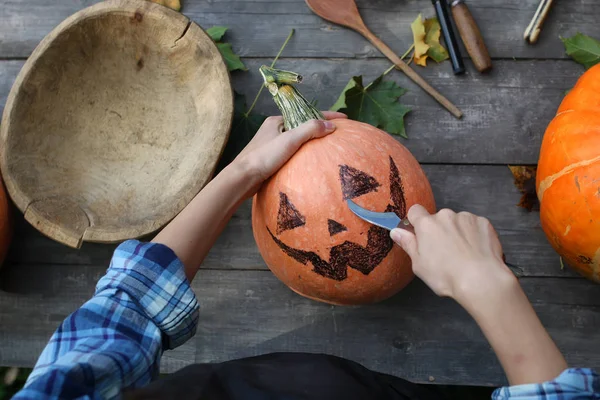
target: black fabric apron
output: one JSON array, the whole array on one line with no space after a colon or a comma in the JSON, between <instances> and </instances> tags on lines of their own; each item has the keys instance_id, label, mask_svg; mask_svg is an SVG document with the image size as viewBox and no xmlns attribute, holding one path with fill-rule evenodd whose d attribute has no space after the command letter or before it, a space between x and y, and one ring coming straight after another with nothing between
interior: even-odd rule
<instances>
[{"instance_id":1,"label":"black fabric apron","mask_svg":"<svg viewBox=\"0 0 600 400\"><path fill-rule=\"evenodd\" d=\"M123 392L123 398L127 400L148 399L201 400L302 400L306 399L323 400L341 399L346 400L380 399L401 400L439 400L440 397L423 387L393 376L374 372L355 362L330 355L298 353L273 353L260 356L212 364L198 364L189 366L156 381L144 388Z\"/></svg>"}]
</instances>

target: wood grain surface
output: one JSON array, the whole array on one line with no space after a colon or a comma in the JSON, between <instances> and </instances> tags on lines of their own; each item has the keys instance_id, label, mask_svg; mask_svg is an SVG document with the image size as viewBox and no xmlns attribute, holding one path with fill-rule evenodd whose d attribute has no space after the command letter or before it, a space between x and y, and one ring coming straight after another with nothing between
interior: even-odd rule
<instances>
[{"instance_id":1,"label":"wood grain surface","mask_svg":"<svg viewBox=\"0 0 600 400\"><path fill-rule=\"evenodd\" d=\"M223 25L233 28L228 37L237 52L246 57L274 57L280 44L293 27L298 31L297 39L291 42L283 54L298 57L349 58L383 57L377 49L356 33L323 20L311 12L302 0L257 1L253 0L233 0L203 1L189 0L183 2L182 12L203 27ZM492 58L542 58L567 58L558 37L573 35L578 32L586 32L592 36L597 31L597 17L600 13L600 2L585 0L557 1L545 24L540 38L535 46L528 45L523 39L523 34L538 6L539 0L469 0L469 7L485 38ZM64 19L79 10L95 3L100 0L75 0L56 2L45 0L11 0L0 7L0 55L4 58L27 57L42 38ZM419 13L431 18L435 14L430 2L421 0L358 0L357 4L362 17L369 28L398 54L403 54L413 42L410 25Z\"/></svg>"},{"instance_id":2,"label":"wood grain surface","mask_svg":"<svg viewBox=\"0 0 600 400\"><path fill-rule=\"evenodd\" d=\"M424 166L439 207L466 210L488 217L498 230L508 261L515 266L521 283L539 315L572 366L600 368L600 287L561 267L559 259L546 240L536 212L529 213L517 207L520 196L507 165L536 164L543 133L565 94L584 70L566 56L560 38L580 32L599 37L600 2L579 0L556 2L535 47L523 41L523 32L538 6L538 0L468 0L468 4L486 42L495 68L483 76L467 61L467 75L454 77L449 62L415 70L464 112L463 120L456 120L398 70L387 76L410 91L400 100L414 110L405 118L409 140L401 140ZM218 361L276 351L324 352L350 358L370 368L420 382L481 385L501 385L507 383L495 355L472 319L452 301L438 298L417 279L396 296L380 304L361 307L336 307L314 302L294 294L271 274L259 255L252 236L249 203L241 206L211 251L193 285L202 308L197 336L175 351L164 353L162 369L168 373L195 362ZM318 18L301 0L264 1L246 0L190 1L183 1L183 13L204 28L219 25L229 26L226 39L243 58L250 71L232 73L233 88L251 101L262 81L257 68L271 62L291 28L297 30L277 66L304 74L303 93L325 110L331 106L352 75L362 75L367 83L389 67L391 63L361 35ZM95 284L106 269L115 245L84 243L80 251L60 245L37 232L15 208L16 222L15 238L6 263L0 271L0 365L32 366L57 324L93 294ZM46 0L12 0L0 7L0 107L3 107L15 78L39 41L65 18L97 0L53 2ZM410 24L420 12L427 18L435 14L429 2L422 0L357 0L359 10L367 26L397 54L403 54L412 42ZM266 92L258 101L256 111L269 116L277 110Z\"/></svg>"}]
</instances>

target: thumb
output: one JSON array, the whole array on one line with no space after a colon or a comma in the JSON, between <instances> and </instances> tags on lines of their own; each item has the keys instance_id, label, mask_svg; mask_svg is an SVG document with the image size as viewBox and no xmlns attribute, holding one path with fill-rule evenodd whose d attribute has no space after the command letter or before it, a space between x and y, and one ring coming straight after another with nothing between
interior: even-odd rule
<instances>
[{"instance_id":1,"label":"thumb","mask_svg":"<svg viewBox=\"0 0 600 400\"><path fill-rule=\"evenodd\" d=\"M417 242L416 236L412 233L404 229L394 228L390 233L392 240L397 244L414 260L418 253Z\"/></svg>"}]
</instances>

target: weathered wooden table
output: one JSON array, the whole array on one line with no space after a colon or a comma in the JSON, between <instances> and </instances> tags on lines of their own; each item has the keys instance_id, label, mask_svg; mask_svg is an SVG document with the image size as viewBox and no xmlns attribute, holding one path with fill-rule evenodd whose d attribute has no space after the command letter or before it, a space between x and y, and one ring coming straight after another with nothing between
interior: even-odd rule
<instances>
[{"instance_id":1,"label":"weathered wooden table","mask_svg":"<svg viewBox=\"0 0 600 400\"><path fill-rule=\"evenodd\" d=\"M414 109L406 120L410 140L402 141L424 165L440 207L471 211L489 217L501 235L507 258L523 270L522 284L542 320L572 365L600 368L600 287L560 267L559 258L544 238L537 212L529 213L515 206L520 197L506 164L536 164L542 135L563 96L584 69L566 58L559 36L570 36L578 31L599 37L600 1L578 0L558 1L536 46L527 45L521 37L536 8L537 0L470 0L470 8L481 27L494 61L493 73L480 76L468 61L468 75L454 77L449 63L417 70L464 111L464 120L456 120L398 71L389 75L411 91L402 100ZM377 305L360 307L335 307L310 301L291 292L269 272L258 253L252 236L248 203L237 212L205 262L193 285L202 306L197 336L179 349L164 354L162 367L169 372L191 363L224 360L276 351L325 352L353 359L371 368L421 382L496 385L506 382L499 364L476 324L451 300L438 298L417 280L394 298ZM251 71L233 74L235 89L252 99L261 82L257 67L272 60L291 28L297 29L278 66L304 73L304 93L324 107L330 106L352 75L363 74L368 81L389 67L389 62L359 35L324 21L311 13L302 0L257 1L249 0L184 0L184 13L205 28L216 25L230 26L228 38ZM54 328L92 294L97 280L106 269L114 246L86 244L78 251L67 248L41 236L18 215L14 243L0 277L0 365L32 366ZM5 0L0 7L0 102L2 106L19 69L39 41L65 17L97 1ZM367 24L400 55L412 44L410 24L420 12L432 16L433 10L428 0L362 0L358 4ZM265 114L277 112L268 95L262 97L256 109Z\"/></svg>"}]
</instances>

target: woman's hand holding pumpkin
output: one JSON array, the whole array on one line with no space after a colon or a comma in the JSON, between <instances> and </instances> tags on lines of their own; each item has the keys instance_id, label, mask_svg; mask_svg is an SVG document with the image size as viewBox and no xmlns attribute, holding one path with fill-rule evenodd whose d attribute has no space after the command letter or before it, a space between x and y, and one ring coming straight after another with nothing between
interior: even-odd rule
<instances>
[{"instance_id":1,"label":"woman's hand holding pumpkin","mask_svg":"<svg viewBox=\"0 0 600 400\"><path fill-rule=\"evenodd\" d=\"M292 130L283 132L283 118L279 116L274 116L267 119L250 142L232 163L244 173L252 183L249 191L245 194L246 198L253 196L263 182L281 168L304 143L311 139L322 137L335 131L335 126L331 121L313 120L309 121ZM324 115L327 119L346 118L346 114L324 111Z\"/></svg>"},{"instance_id":2,"label":"woman's hand holding pumpkin","mask_svg":"<svg viewBox=\"0 0 600 400\"><path fill-rule=\"evenodd\" d=\"M184 265L188 279L192 280L205 257L230 218L241 203L256 193L262 183L279 169L308 140L325 136L336 129L332 122L312 120L292 130L282 133L283 123L282 117L269 117L264 123L251 141L235 160L210 182L203 189L152 241L165 244L175 252ZM333 112L323 112L325 118L346 118L344 114Z\"/></svg>"},{"instance_id":3,"label":"woman's hand holding pumpkin","mask_svg":"<svg viewBox=\"0 0 600 400\"><path fill-rule=\"evenodd\" d=\"M392 239L408 253L412 260L414 272L438 295L453 298L470 313L480 327L496 353L505 371L511 385L541 382L553 379L567 368L566 361L542 325L517 280L502 260L502 250L497 234L488 220L466 212L456 213L445 209L431 216L422 206L415 205L408 211L408 219L414 227L414 234L405 230L396 229L391 232Z\"/></svg>"}]
</instances>

